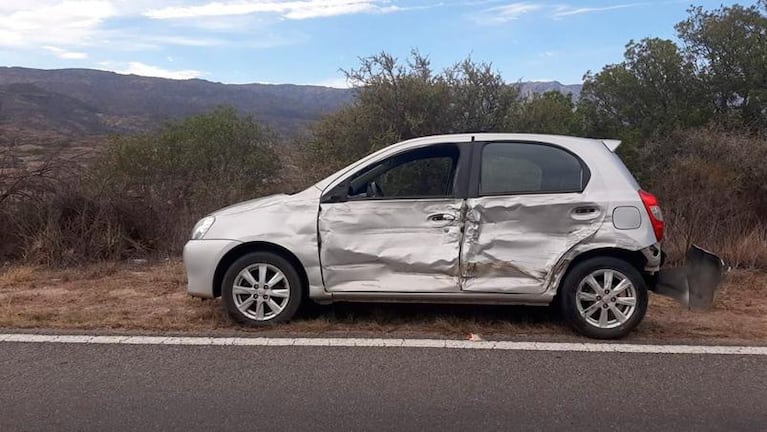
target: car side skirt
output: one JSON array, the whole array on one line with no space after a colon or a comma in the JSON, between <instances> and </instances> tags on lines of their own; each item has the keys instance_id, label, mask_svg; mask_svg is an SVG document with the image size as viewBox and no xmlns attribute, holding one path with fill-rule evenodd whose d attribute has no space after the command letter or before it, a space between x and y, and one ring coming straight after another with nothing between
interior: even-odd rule
<instances>
[{"instance_id":1,"label":"car side skirt","mask_svg":"<svg viewBox=\"0 0 767 432\"><path fill-rule=\"evenodd\" d=\"M517 305L546 306L552 302L554 295L549 293L539 294L513 294L457 292L453 293L420 293L398 292L341 292L332 294L329 302L361 302L384 303L424 303L467 304L506 305Z\"/></svg>"}]
</instances>

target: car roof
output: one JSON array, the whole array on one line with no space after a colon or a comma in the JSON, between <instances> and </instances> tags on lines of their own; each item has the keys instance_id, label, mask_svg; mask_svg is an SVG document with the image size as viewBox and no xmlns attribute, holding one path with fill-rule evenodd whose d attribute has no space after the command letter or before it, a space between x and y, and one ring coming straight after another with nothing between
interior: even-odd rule
<instances>
[{"instance_id":1,"label":"car roof","mask_svg":"<svg viewBox=\"0 0 767 432\"><path fill-rule=\"evenodd\" d=\"M548 134L512 133L463 133L461 134L448 134L428 136L415 138L397 143L390 147L408 146L422 144L429 144L437 142L467 143L474 142L501 141L523 141L540 142L558 144L603 145L609 145L606 143L619 143L615 140L606 140L562 135Z\"/></svg>"},{"instance_id":2,"label":"car roof","mask_svg":"<svg viewBox=\"0 0 767 432\"><path fill-rule=\"evenodd\" d=\"M575 153L581 155L594 152L614 151L621 142L616 140L604 140L561 135L514 133L464 133L460 134L446 134L421 137L399 142L391 145L360 159L354 163L317 183L315 187L323 189L344 173L370 161L376 159L386 157L404 150L413 149L439 143L464 143L496 141L535 142L558 145Z\"/></svg>"}]
</instances>

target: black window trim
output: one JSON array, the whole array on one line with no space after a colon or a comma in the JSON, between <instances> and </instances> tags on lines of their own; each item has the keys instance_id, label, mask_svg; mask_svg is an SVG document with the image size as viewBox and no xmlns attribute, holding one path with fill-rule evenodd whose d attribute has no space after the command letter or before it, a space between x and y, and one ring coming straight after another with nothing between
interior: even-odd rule
<instances>
[{"instance_id":1,"label":"black window trim","mask_svg":"<svg viewBox=\"0 0 767 432\"><path fill-rule=\"evenodd\" d=\"M494 140L490 141L475 142L472 153L471 172L469 182L468 194L469 198L512 196L523 195L535 195L570 194L582 193L588 185L591 179L591 172L588 166L583 159L569 149L563 147L549 142L525 140ZM582 184L580 189L571 189L551 191L521 191L486 194L481 194L480 189L482 158L483 148L489 144L531 144L552 147L563 151L573 156L581 165L583 172Z\"/></svg>"},{"instance_id":2,"label":"black window trim","mask_svg":"<svg viewBox=\"0 0 767 432\"><path fill-rule=\"evenodd\" d=\"M431 200L464 199L468 198L468 190L471 172L471 164L474 148L471 143L453 142L448 141L430 144L419 147L403 149L384 158L367 164L354 170L353 172L347 173L341 181L336 183L334 187L324 192L320 200L321 204L344 202L373 201L398 201ZM417 196L379 197L357 197L351 198L347 197L340 200L334 199L335 191L338 187L347 184L354 177L368 169L385 161L402 155L409 152L423 150L434 147L446 146L453 145L458 149L458 159L453 169L454 182L453 193L445 196Z\"/></svg>"}]
</instances>

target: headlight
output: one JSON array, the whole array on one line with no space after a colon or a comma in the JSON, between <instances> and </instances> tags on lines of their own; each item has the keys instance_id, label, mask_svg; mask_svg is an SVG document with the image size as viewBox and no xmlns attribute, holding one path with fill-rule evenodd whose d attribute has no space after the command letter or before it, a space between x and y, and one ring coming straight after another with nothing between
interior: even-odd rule
<instances>
[{"instance_id":1,"label":"headlight","mask_svg":"<svg viewBox=\"0 0 767 432\"><path fill-rule=\"evenodd\" d=\"M202 219L197 223L193 229L191 237L194 240L202 239L211 227L215 221L215 217L209 216Z\"/></svg>"}]
</instances>

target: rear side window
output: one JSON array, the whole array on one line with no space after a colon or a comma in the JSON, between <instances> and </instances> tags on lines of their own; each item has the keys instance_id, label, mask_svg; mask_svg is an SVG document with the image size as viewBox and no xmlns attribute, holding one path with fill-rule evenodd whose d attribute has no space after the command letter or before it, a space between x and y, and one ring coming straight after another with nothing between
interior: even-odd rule
<instances>
[{"instance_id":1,"label":"rear side window","mask_svg":"<svg viewBox=\"0 0 767 432\"><path fill-rule=\"evenodd\" d=\"M562 149L550 145L527 143L491 143L483 146L480 173L480 195L496 195L530 193L558 193L581 192L588 181L588 173L581 161L572 154Z\"/></svg>"}]
</instances>

